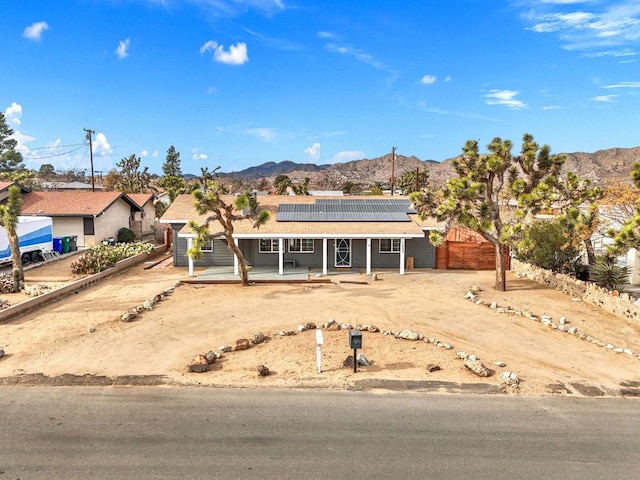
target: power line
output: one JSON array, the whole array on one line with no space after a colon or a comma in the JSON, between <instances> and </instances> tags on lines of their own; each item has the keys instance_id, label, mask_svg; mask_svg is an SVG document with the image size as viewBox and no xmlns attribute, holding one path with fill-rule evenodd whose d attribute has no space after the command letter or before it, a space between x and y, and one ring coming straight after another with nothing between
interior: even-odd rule
<instances>
[{"instance_id":1,"label":"power line","mask_svg":"<svg viewBox=\"0 0 640 480\"><path fill-rule=\"evenodd\" d=\"M87 147L87 145L82 143L79 147L74 149L57 154L45 156L36 156L32 159L40 160L41 159L45 159L63 156L81 149L82 148Z\"/></svg>"},{"instance_id":2,"label":"power line","mask_svg":"<svg viewBox=\"0 0 640 480\"><path fill-rule=\"evenodd\" d=\"M28 149L31 150L29 151L48 149L64 148L69 147L82 146L86 145L86 143L82 143L80 144L60 145L49 146L45 147L36 147Z\"/></svg>"}]
</instances>

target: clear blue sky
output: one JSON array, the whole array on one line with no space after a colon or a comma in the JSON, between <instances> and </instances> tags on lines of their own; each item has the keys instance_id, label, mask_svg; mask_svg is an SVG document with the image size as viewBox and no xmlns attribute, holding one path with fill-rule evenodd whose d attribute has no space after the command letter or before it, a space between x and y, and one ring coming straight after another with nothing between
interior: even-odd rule
<instances>
[{"instance_id":1,"label":"clear blue sky","mask_svg":"<svg viewBox=\"0 0 640 480\"><path fill-rule=\"evenodd\" d=\"M518 149L524 131L557 153L640 146L640 2L636 0L324 0L3 0L0 7L0 107L17 136L29 169L51 162L59 170L90 167L88 148L81 145L85 140L84 128L94 129L94 169L107 172L122 158L136 153L153 173L160 173L167 149L173 144L181 154L183 173L199 173L201 165L229 172L270 161L329 163L382 156L396 146L398 154L440 161L458 155L466 139L478 139L483 147L495 136L511 139Z\"/></svg>"}]
</instances>

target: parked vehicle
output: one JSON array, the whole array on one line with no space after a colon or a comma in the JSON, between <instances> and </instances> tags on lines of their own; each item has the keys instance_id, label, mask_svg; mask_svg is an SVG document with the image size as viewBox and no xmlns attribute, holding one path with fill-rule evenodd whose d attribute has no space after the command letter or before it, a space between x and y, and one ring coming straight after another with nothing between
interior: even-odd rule
<instances>
[{"instance_id":1,"label":"parked vehicle","mask_svg":"<svg viewBox=\"0 0 640 480\"><path fill-rule=\"evenodd\" d=\"M52 217L36 216L19 216L17 230L22 263L26 264L43 260L44 258L43 252L51 252L53 248L52 221ZM8 237L5 228L0 227L0 264L11 263L11 250Z\"/></svg>"}]
</instances>

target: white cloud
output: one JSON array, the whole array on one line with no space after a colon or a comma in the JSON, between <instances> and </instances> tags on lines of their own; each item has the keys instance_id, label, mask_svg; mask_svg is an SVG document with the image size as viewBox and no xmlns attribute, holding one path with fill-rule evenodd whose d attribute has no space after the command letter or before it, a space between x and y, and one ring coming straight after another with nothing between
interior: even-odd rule
<instances>
[{"instance_id":1,"label":"white cloud","mask_svg":"<svg viewBox=\"0 0 640 480\"><path fill-rule=\"evenodd\" d=\"M640 82L619 82L618 84L614 84L605 86L603 88L611 89L624 88L640 88Z\"/></svg>"},{"instance_id":2,"label":"white cloud","mask_svg":"<svg viewBox=\"0 0 640 480\"><path fill-rule=\"evenodd\" d=\"M21 123L22 110L22 106L16 103L17 102L13 102L5 111L5 116L7 121L15 125L20 125Z\"/></svg>"},{"instance_id":3,"label":"white cloud","mask_svg":"<svg viewBox=\"0 0 640 480\"><path fill-rule=\"evenodd\" d=\"M518 109L525 108L527 105L523 102L515 98L520 92L516 91L506 90L497 90L496 89L489 91L491 92L485 95L487 105L500 105L505 106L512 109Z\"/></svg>"},{"instance_id":4,"label":"white cloud","mask_svg":"<svg viewBox=\"0 0 640 480\"><path fill-rule=\"evenodd\" d=\"M396 74L382 62L377 60L371 55L360 49L349 46L342 46L332 43L330 43L325 46L331 52L338 53L343 55L352 57L358 61L371 66L376 69Z\"/></svg>"},{"instance_id":5,"label":"white cloud","mask_svg":"<svg viewBox=\"0 0 640 480\"><path fill-rule=\"evenodd\" d=\"M444 80L444 82L450 82L452 79L453 78L449 75L447 75Z\"/></svg>"},{"instance_id":6,"label":"white cloud","mask_svg":"<svg viewBox=\"0 0 640 480\"><path fill-rule=\"evenodd\" d=\"M569 0L548 0L540 2L530 2L526 17L534 22L529 29L538 33L554 34L558 36L564 48L568 50L592 50L604 47L627 45L636 45L640 35L640 3L632 0L619 0L608 2L581 2ZM567 11L571 4L583 3L581 10ZM592 5L592 9L585 8Z\"/></svg>"},{"instance_id":7,"label":"white cloud","mask_svg":"<svg viewBox=\"0 0 640 480\"><path fill-rule=\"evenodd\" d=\"M315 142L312 146L305 149L304 152L309 158L312 162L316 162L319 160L320 156L320 143Z\"/></svg>"},{"instance_id":8,"label":"white cloud","mask_svg":"<svg viewBox=\"0 0 640 480\"><path fill-rule=\"evenodd\" d=\"M158 157L159 153L159 152L160 151L156 150L152 153L152 157Z\"/></svg>"},{"instance_id":9,"label":"white cloud","mask_svg":"<svg viewBox=\"0 0 640 480\"><path fill-rule=\"evenodd\" d=\"M346 162L354 160L358 160L366 158L365 152L359 151L343 151L337 153L331 160L332 163L339 163Z\"/></svg>"},{"instance_id":10,"label":"white cloud","mask_svg":"<svg viewBox=\"0 0 640 480\"><path fill-rule=\"evenodd\" d=\"M204 153L195 153L192 155L192 159L195 160L206 160L208 159L208 155Z\"/></svg>"},{"instance_id":11,"label":"white cloud","mask_svg":"<svg viewBox=\"0 0 640 480\"><path fill-rule=\"evenodd\" d=\"M23 37L35 41L40 41L42 37L43 32L49 29L48 25L44 20L39 22L35 22L29 26L24 29L23 33Z\"/></svg>"},{"instance_id":12,"label":"white cloud","mask_svg":"<svg viewBox=\"0 0 640 480\"><path fill-rule=\"evenodd\" d=\"M130 45L130 39L128 38L120 41L117 48L116 48L115 52L118 57L118 58L123 59L129 56L128 49Z\"/></svg>"},{"instance_id":13,"label":"white cloud","mask_svg":"<svg viewBox=\"0 0 640 480\"><path fill-rule=\"evenodd\" d=\"M434 84L437 80L437 78L436 76L427 74L428 75L424 75L419 82L425 85L430 85Z\"/></svg>"},{"instance_id":14,"label":"white cloud","mask_svg":"<svg viewBox=\"0 0 640 480\"><path fill-rule=\"evenodd\" d=\"M610 95L604 95L592 97L591 100L602 103L612 103L618 96L619 95L612 94Z\"/></svg>"},{"instance_id":15,"label":"white cloud","mask_svg":"<svg viewBox=\"0 0 640 480\"><path fill-rule=\"evenodd\" d=\"M231 65L241 65L249 61L246 42L239 42L234 45L230 45L228 50L225 50L223 45L218 44L216 41L209 40L200 47L200 53L203 54L211 50L213 51L213 56L214 60L220 63Z\"/></svg>"},{"instance_id":16,"label":"white cloud","mask_svg":"<svg viewBox=\"0 0 640 480\"><path fill-rule=\"evenodd\" d=\"M246 134L259 137L266 142L270 142L274 140L277 135L275 129L269 128L252 128L250 129L245 129L244 132Z\"/></svg>"},{"instance_id":17,"label":"white cloud","mask_svg":"<svg viewBox=\"0 0 640 480\"><path fill-rule=\"evenodd\" d=\"M149 154L148 150L145 149L141 151L140 156L142 158L143 158L149 155Z\"/></svg>"},{"instance_id":18,"label":"white cloud","mask_svg":"<svg viewBox=\"0 0 640 480\"><path fill-rule=\"evenodd\" d=\"M331 32L327 31L320 31L315 35L319 38L324 39L336 39L338 38L337 35Z\"/></svg>"},{"instance_id":19,"label":"white cloud","mask_svg":"<svg viewBox=\"0 0 640 480\"><path fill-rule=\"evenodd\" d=\"M104 156L112 154L113 150L108 141L106 137L103 133L98 133L95 139L92 144L93 146L93 151L94 155L100 156Z\"/></svg>"}]
</instances>

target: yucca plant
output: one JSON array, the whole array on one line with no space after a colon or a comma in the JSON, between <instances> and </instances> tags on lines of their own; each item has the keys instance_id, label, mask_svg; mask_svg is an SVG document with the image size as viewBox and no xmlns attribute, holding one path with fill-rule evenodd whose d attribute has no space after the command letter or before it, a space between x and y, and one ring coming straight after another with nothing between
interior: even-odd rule
<instances>
[{"instance_id":1,"label":"yucca plant","mask_svg":"<svg viewBox=\"0 0 640 480\"><path fill-rule=\"evenodd\" d=\"M589 278L591 281L602 287L612 290L622 291L624 287L628 282L629 276L629 270L627 266L624 267L616 265L614 257L602 256L597 258L595 264L591 266Z\"/></svg>"}]
</instances>

